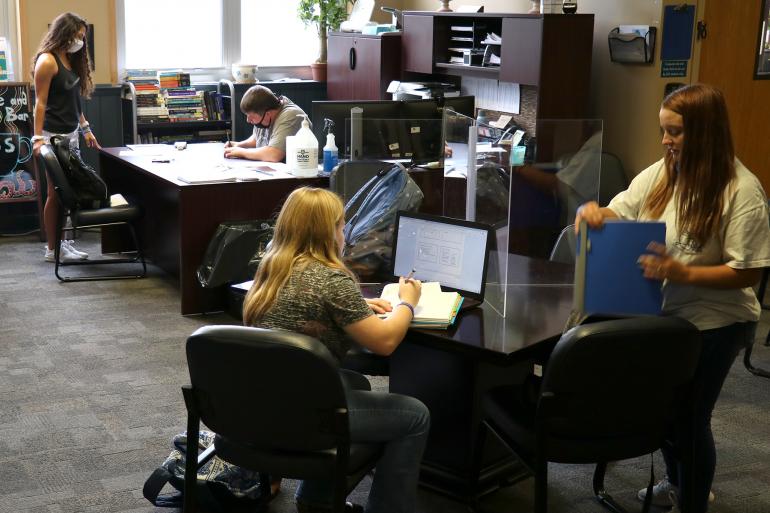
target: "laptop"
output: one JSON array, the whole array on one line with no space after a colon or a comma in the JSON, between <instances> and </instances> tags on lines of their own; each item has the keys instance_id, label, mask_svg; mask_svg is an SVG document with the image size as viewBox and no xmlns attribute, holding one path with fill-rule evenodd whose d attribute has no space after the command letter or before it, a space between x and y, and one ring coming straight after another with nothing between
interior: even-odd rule
<instances>
[{"instance_id":1,"label":"laptop","mask_svg":"<svg viewBox=\"0 0 770 513\"><path fill-rule=\"evenodd\" d=\"M480 223L427 214L398 211L395 223L392 262L392 274L396 281L399 277L409 275L414 268L413 278L426 282L439 282L444 291L457 291L463 298L461 310L475 307L483 303L487 271L489 250L493 234L490 226Z\"/></svg>"}]
</instances>

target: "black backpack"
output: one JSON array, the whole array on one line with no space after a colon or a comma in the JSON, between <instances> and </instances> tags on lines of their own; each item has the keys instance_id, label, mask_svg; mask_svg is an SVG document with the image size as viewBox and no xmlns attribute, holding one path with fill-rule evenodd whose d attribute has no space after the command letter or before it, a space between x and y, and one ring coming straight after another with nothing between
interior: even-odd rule
<instances>
[{"instance_id":1,"label":"black backpack","mask_svg":"<svg viewBox=\"0 0 770 513\"><path fill-rule=\"evenodd\" d=\"M79 150L70 146L69 139L55 134L50 141L58 161L70 186L73 190L78 205L84 208L92 208L95 202L106 202L108 198L107 188L106 184L91 166L84 162Z\"/></svg>"}]
</instances>

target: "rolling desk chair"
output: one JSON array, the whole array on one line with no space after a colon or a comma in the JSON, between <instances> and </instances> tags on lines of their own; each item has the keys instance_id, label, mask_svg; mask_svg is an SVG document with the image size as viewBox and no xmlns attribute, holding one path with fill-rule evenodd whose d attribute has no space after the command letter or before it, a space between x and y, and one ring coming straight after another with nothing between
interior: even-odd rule
<instances>
[{"instance_id":1,"label":"rolling desk chair","mask_svg":"<svg viewBox=\"0 0 770 513\"><path fill-rule=\"evenodd\" d=\"M511 385L492 389L482 399L483 425L497 435L526 465L535 478L535 513L547 512L548 462L573 463L597 463L593 481L594 493L601 504L616 512L624 511L604 489L606 462L632 458L649 454L668 443L671 426L680 418L680 426L691 425L692 407L691 392L700 350L700 332L687 321L673 317L646 317L599 322L575 327L562 336L547 362L536 405L526 401L520 385ZM685 470L684 483L691 479L697 456L690 451L680 455ZM482 427L479 433L478 463L487 430ZM690 497L682 497L683 511L688 512ZM653 390L649 376L655 376Z\"/></svg>"},{"instance_id":2,"label":"rolling desk chair","mask_svg":"<svg viewBox=\"0 0 770 513\"><path fill-rule=\"evenodd\" d=\"M344 512L346 496L375 465L383 447L379 444L351 444L348 428L348 413L342 378L332 355L318 340L298 333L238 326L207 326L199 329L188 338L186 348L191 384L182 388L188 413L187 440L197 440L200 421L217 434L211 450L198 455L196 444L187 444L185 478L184 513L194 513L197 507L195 487L197 466L205 463L215 452L227 462L261 472L261 486L269 489L269 474L295 479L332 478L334 482L333 512Z\"/></svg>"}]
</instances>

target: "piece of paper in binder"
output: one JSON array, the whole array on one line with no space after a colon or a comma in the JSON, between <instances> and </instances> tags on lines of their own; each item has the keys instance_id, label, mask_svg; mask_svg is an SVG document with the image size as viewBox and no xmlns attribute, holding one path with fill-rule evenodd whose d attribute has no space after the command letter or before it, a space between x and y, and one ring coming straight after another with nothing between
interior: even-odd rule
<instances>
[{"instance_id":1,"label":"piece of paper in binder","mask_svg":"<svg viewBox=\"0 0 770 513\"><path fill-rule=\"evenodd\" d=\"M638 262L639 257L650 252L647 247L653 241L665 244L665 223L616 220L606 220L601 229L588 228L584 220L581 224L577 242L573 310L586 314L596 314L624 316L631 315L660 315L662 306L661 281L645 278Z\"/></svg>"}]
</instances>

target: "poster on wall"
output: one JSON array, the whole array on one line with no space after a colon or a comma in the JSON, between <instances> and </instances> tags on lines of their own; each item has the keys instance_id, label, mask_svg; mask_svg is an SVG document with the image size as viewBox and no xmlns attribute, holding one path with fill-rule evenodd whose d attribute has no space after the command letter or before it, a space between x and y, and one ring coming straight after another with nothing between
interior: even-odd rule
<instances>
[{"instance_id":1,"label":"poster on wall","mask_svg":"<svg viewBox=\"0 0 770 513\"><path fill-rule=\"evenodd\" d=\"M32 155L32 145L30 138L33 132L32 117L30 110L31 102L28 83L4 82L0 84L0 203L7 202L30 201L36 199L37 188L37 182L34 178Z\"/></svg>"},{"instance_id":2,"label":"poster on wall","mask_svg":"<svg viewBox=\"0 0 770 513\"><path fill-rule=\"evenodd\" d=\"M0 81L5 81L10 79L11 69L11 64L10 53L6 38L0 36Z\"/></svg>"}]
</instances>

